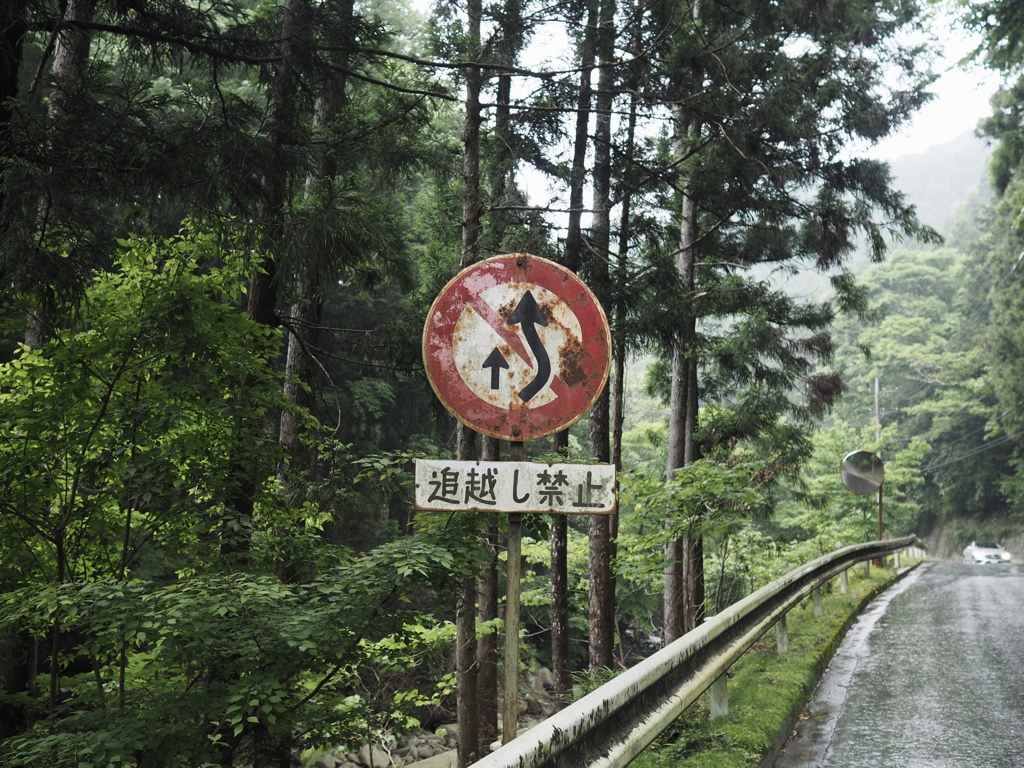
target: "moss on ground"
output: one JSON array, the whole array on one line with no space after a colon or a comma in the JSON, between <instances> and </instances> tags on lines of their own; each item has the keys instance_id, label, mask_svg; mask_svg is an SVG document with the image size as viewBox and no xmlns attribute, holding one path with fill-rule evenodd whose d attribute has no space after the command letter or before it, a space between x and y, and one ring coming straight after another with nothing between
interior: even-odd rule
<instances>
[{"instance_id":1,"label":"moss on ground","mask_svg":"<svg viewBox=\"0 0 1024 768\"><path fill-rule=\"evenodd\" d=\"M823 615L816 618L810 598L788 614L789 651L785 654L776 654L774 630L767 633L728 672L729 714L712 721L706 696L692 706L645 752L632 763L633 768L747 768L770 764L808 702L817 684L845 634L862 609L872 598L897 578L893 569L872 568L867 578L861 566L849 570L849 593L840 594L837 578L823 589Z\"/></svg>"}]
</instances>

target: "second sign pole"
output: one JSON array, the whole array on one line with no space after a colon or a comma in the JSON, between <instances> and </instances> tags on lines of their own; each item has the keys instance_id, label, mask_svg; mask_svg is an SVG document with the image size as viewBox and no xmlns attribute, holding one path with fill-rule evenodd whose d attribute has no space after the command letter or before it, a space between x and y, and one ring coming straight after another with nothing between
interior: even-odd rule
<instances>
[{"instance_id":1,"label":"second sign pole","mask_svg":"<svg viewBox=\"0 0 1024 768\"><path fill-rule=\"evenodd\" d=\"M518 728L518 670L520 619L520 598L522 531L522 514L511 512L508 517L505 628L504 693L502 727L502 744L507 743L516 737ZM520 441L511 441L509 453L511 461L524 461L524 443Z\"/></svg>"}]
</instances>

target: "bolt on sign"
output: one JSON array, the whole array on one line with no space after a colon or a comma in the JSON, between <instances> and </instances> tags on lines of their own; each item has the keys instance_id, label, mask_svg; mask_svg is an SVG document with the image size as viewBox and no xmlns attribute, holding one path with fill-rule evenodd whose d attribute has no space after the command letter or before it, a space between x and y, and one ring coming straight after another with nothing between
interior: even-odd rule
<instances>
[{"instance_id":1,"label":"bolt on sign","mask_svg":"<svg viewBox=\"0 0 1024 768\"><path fill-rule=\"evenodd\" d=\"M417 460L415 470L415 509L429 511L473 511L513 513L591 514L611 514L616 510L615 465L546 464L531 462L500 462L429 460Z\"/></svg>"},{"instance_id":2,"label":"bolt on sign","mask_svg":"<svg viewBox=\"0 0 1024 768\"><path fill-rule=\"evenodd\" d=\"M486 259L463 270L444 287L429 311L423 337L423 356L430 385L446 408L464 424L486 435L516 441L541 438L567 428L591 408L607 380L611 356L610 329L604 312L593 293L574 273L553 262L526 254L510 254Z\"/></svg>"}]
</instances>

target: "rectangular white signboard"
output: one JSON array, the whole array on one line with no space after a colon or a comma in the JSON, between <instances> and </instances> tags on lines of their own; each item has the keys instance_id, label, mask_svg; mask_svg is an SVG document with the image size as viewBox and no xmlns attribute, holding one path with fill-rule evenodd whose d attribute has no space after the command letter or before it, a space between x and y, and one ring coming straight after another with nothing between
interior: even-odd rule
<instances>
[{"instance_id":1,"label":"rectangular white signboard","mask_svg":"<svg viewBox=\"0 0 1024 768\"><path fill-rule=\"evenodd\" d=\"M610 514L616 510L615 465L549 464L529 462L491 462L436 460L417 460L415 472L415 509L427 511L485 511L505 513Z\"/></svg>"}]
</instances>

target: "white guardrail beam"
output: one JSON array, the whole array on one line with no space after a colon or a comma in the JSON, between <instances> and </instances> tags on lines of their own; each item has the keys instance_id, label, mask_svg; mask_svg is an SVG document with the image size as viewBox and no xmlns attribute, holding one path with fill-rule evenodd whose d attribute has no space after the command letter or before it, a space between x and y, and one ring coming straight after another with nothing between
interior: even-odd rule
<instances>
[{"instance_id":1,"label":"white guardrail beam","mask_svg":"<svg viewBox=\"0 0 1024 768\"><path fill-rule=\"evenodd\" d=\"M586 696L537 725L474 764L474 768L617 768L627 765L721 676L753 643L819 586L858 562L883 557L916 544L915 535L906 538L852 545L817 559L781 577L714 616L695 629Z\"/></svg>"}]
</instances>

